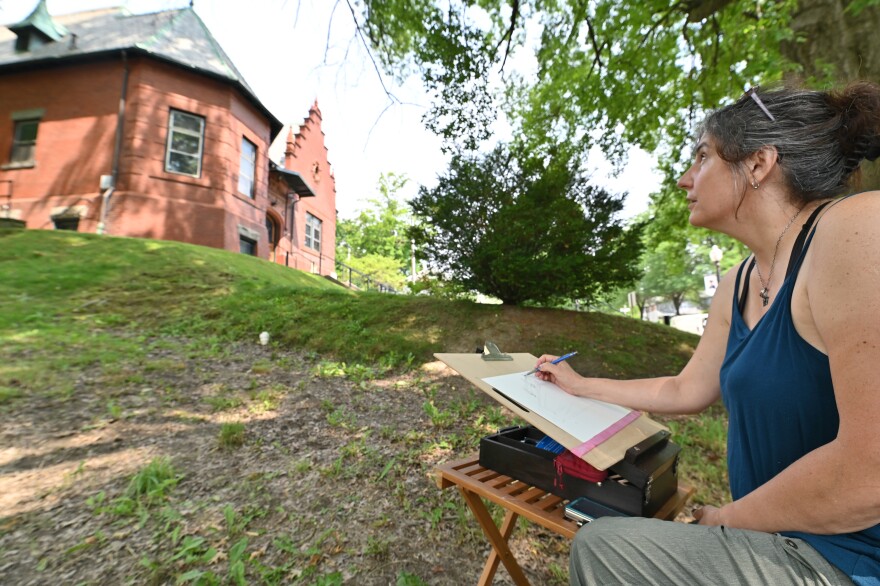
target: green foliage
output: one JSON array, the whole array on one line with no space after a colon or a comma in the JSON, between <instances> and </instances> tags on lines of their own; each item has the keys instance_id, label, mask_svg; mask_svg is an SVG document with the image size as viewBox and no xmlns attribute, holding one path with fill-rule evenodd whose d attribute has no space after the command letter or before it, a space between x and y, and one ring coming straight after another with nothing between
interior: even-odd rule
<instances>
[{"instance_id":1,"label":"green foliage","mask_svg":"<svg viewBox=\"0 0 880 586\"><path fill-rule=\"evenodd\" d=\"M477 131L497 106L492 88L484 81L494 69L506 66L509 59L533 57L538 75L509 75L506 79L509 110L529 135L546 128L559 139L574 142L597 140L607 154L620 155L627 144L640 144L650 151L662 143L679 146L694 115L758 81L768 82L795 68L780 56L780 44L794 37L788 23L796 1L761 3L756 14L755 3L747 0L717 3L662 0L598 0L590 3L579 0L459 0L448 2L422 0L417 2L361 0L360 4L370 38L389 72L403 63L415 62L435 102L427 125L445 137L463 141L468 148L486 136Z\"/></svg>"},{"instance_id":2,"label":"green foliage","mask_svg":"<svg viewBox=\"0 0 880 586\"><path fill-rule=\"evenodd\" d=\"M340 219L337 224L337 245L336 256L349 266L397 289L402 289L407 275L411 272L411 242L406 233L413 220L408 208L399 198L399 193L409 181L406 176L384 172L380 177L378 186L379 196L368 200L368 208L360 212L355 219Z\"/></svg>"},{"instance_id":3,"label":"green foliage","mask_svg":"<svg viewBox=\"0 0 880 586\"><path fill-rule=\"evenodd\" d=\"M703 288L703 279L702 272L697 269L701 266L688 248L680 243L668 242L662 242L658 247L646 253L643 260L645 271L639 285L639 291L643 298L652 297L661 297L672 301L678 314L682 302L687 296L696 297L697 292Z\"/></svg>"},{"instance_id":4,"label":"green foliage","mask_svg":"<svg viewBox=\"0 0 880 586\"><path fill-rule=\"evenodd\" d=\"M221 425L219 436L219 445L223 448L230 448L239 447L244 444L245 434L245 424L238 422L226 422Z\"/></svg>"},{"instance_id":5,"label":"green foliage","mask_svg":"<svg viewBox=\"0 0 880 586\"><path fill-rule=\"evenodd\" d=\"M880 5L880 0L853 0L846 6L846 11L852 14L857 16L865 9L871 6Z\"/></svg>"},{"instance_id":6,"label":"green foliage","mask_svg":"<svg viewBox=\"0 0 880 586\"><path fill-rule=\"evenodd\" d=\"M518 145L500 145L490 154L478 157L455 155L447 172L433 189L422 188L411 205L416 214L425 219L425 226L415 228L412 232L438 273L466 288L497 297L505 303L515 305L529 301L540 303L568 298L590 300L605 291L633 281L636 276L635 261L640 251L638 225L627 231L614 215L622 209L622 198L591 186L579 169L580 159L564 149L556 149L552 157L535 158Z\"/></svg>"},{"instance_id":7,"label":"green foliage","mask_svg":"<svg viewBox=\"0 0 880 586\"><path fill-rule=\"evenodd\" d=\"M139 499L149 504L158 504L166 499L170 490L181 480L182 475L178 474L170 460L164 457L160 457L152 460L142 469L132 477L126 490L125 496L132 499Z\"/></svg>"},{"instance_id":8,"label":"green foliage","mask_svg":"<svg viewBox=\"0 0 880 586\"><path fill-rule=\"evenodd\" d=\"M138 516L142 525L150 517L150 508L166 502L169 497L170 490L178 484L184 475L178 473L168 458L164 457L159 457L152 460L134 475L130 479L124 494L114 499L111 503L106 503L106 495L103 490L86 501L98 513L108 512L114 515L122 517Z\"/></svg>"},{"instance_id":9,"label":"green foliage","mask_svg":"<svg viewBox=\"0 0 880 586\"><path fill-rule=\"evenodd\" d=\"M396 586L427 586L428 583L424 581L416 575L409 573L405 571L401 571L397 577Z\"/></svg>"},{"instance_id":10,"label":"green foliage","mask_svg":"<svg viewBox=\"0 0 880 586\"><path fill-rule=\"evenodd\" d=\"M368 276L376 282L386 284L399 291L405 288L407 280L400 262L393 258L370 253L360 256L354 256L345 263L352 268Z\"/></svg>"},{"instance_id":11,"label":"green foliage","mask_svg":"<svg viewBox=\"0 0 880 586\"><path fill-rule=\"evenodd\" d=\"M710 504L730 501L730 497L726 463L727 420L723 408L719 403L697 417L678 417L664 422L672 433L672 439L682 447L680 468L687 471L688 478L686 482L695 488L694 502Z\"/></svg>"}]
</instances>

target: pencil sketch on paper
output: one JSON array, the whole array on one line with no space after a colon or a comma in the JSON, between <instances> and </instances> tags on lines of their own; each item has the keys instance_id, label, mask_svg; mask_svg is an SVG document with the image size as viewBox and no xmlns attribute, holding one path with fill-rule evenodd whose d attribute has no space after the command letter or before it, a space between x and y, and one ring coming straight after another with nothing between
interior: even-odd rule
<instances>
[{"instance_id":1,"label":"pencil sketch on paper","mask_svg":"<svg viewBox=\"0 0 880 586\"><path fill-rule=\"evenodd\" d=\"M581 441L586 442L595 437L631 413L630 409L596 400L570 395L554 384L520 372L481 379L512 400L540 416Z\"/></svg>"}]
</instances>

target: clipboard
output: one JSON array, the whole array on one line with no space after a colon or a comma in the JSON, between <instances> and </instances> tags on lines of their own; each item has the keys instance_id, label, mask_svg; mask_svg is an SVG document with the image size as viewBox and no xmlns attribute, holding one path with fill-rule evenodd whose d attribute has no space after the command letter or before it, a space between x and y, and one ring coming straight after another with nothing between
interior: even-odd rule
<instances>
[{"instance_id":1,"label":"clipboard","mask_svg":"<svg viewBox=\"0 0 880 586\"><path fill-rule=\"evenodd\" d=\"M478 353L434 353L435 357L455 371L493 399L508 408L518 416L539 429L570 450L576 449L582 442L572 435L544 418L537 413L528 410L493 388L482 379L495 376L527 371L533 368L538 358L528 353L510 353L511 361L487 361ZM668 428L642 414L637 419L586 453L582 458L600 471L624 459L627 449Z\"/></svg>"}]
</instances>

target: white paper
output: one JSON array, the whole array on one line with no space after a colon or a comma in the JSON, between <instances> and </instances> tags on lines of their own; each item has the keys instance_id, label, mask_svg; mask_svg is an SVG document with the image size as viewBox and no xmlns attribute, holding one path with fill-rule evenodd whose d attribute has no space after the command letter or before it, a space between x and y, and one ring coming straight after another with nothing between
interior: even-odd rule
<instances>
[{"instance_id":1,"label":"white paper","mask_svg":"<svg viewBox=\"0 0 880 586\"><path fill-rule=\"evenodd\" d=\"M543 381L532 375L525 376L522 372L481 379L486 383L522 407L537 414L573 436L582 442L587 442L628 415L631 409L592 399L570 395L553 383Z\"/></svg>"}]
</instances>

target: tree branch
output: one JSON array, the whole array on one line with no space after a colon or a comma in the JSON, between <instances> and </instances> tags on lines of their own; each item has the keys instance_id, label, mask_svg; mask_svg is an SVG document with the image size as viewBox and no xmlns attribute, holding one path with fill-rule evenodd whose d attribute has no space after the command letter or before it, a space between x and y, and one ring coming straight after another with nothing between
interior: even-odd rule
<instances>
[{"instance_id":1,"label":"tree branch","mask_svg":"<svg viewBox=\"0 0 880 586\"><path fill-rule=\"evenodd\" d=\"M595 55L593 65L595 67L597 64L601 70L604 66L601 60L601 54L602 46L599 45L597 40L592 22L589 16L585 15L584 18L588 27L588 32ZM591 67L591 72L592 74L593 67Z\"/></svg>"},{"instance_id":2,"label":"tree branch","mask_svg":"<svg viewBox=\"0 0 880 586\"><path fill-rule=\"evenodd\" d=\"M520 0L510 0L511 10L512 10L509 27L496 46L493 52L497 52L506 38L506 46L500 70L503 72L508 57L510 53L513 34L516 28L517 21L520 13Z\"/></svg>"},{"instance_id":3,"label":"tree branch","mask_svg":"<svg viewBox=\"0 0 880 586\"><path fill-rule=\"evenodd\" d=\"M688 18L688 22L693 23L699 22L719 12L737 0L685 0L683 6Z\"/></svg>"},{"instance_id":4,"label":"tree branch","mask_svg":"<svg viewBox=\"0 0 880 586\"><path fill-rule=\"evenodd\" d=\"M380 69L373 55L371 48L364 35L360 24L357 19L357 14L350 0L345 0L351 12L353 21L355 25L357 35L361 40L373 66L383 90L388 98L394 102L400 103L400 100L391 93L386 86ZM342 0L337 0L337 6L340 1Z\"/></svg>"},{"instance_id":5,"label":"tree branch","mask_svg":"<svg viewBox=\"0 0 880 586\"><path fill-rule=\"evenodd\" d=\"M600 45L596 37L594 27L588 13L588 2L580 2L577 12L572 15L572 26L565 43L566 45L570 45L576 38L579 29L578 26L582 20L587 24L589 37L594 53L593 62L587 76L591 76L596 67L603 68L604 66L601 59L601 51L608 43L603 43Z\"/></svg>"}]
</instances>

